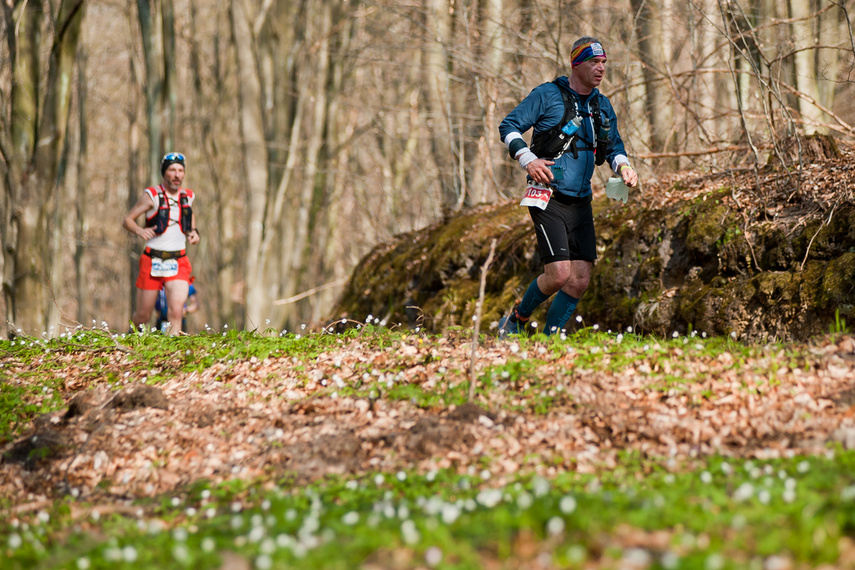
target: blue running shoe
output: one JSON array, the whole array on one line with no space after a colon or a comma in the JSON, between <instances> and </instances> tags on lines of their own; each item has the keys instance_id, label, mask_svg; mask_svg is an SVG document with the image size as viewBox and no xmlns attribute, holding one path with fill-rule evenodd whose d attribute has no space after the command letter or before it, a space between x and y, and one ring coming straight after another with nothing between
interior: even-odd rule
<instances>
[{"instance_id":1,"label":"blue running shoe","mask_svg":"<svg viewBox=\"0 0 855 570\"><path fill-rule=\"evenodd\" d=\"M528 321L528 318L521 318L517 310L518 306L516 304L508 316L501 318L499 322L498 333L499 338L504 338L510 335L526 334L525 325Z\"/></svg>"},{"instance_id":2,"label":"blue running shoe","mask_svg":"<svg viewBox=\"0 0 855 570\"><path fill-rule=\"evenodd\" d=\"M503 338L509 335L514 335L519 334L519 327L518 323L514 317L513 312L511 315L503 317L499 320L498 334L499 338Z\"/></svg>"}]
</instances>

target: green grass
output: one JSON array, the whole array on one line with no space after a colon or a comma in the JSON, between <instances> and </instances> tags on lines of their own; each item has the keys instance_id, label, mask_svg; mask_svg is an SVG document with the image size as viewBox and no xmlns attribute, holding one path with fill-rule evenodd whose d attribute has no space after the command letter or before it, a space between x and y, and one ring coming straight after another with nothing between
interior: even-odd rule
<instances>
[{"instance_id":1,"label":"green grass","mask_svg":"<svg viewBox=\"0 0 855 570\"><path fill-rule=\"evenodd\" d=\"M855 536L855 452L831 447L825 456L749 461L718 456L678 463L672 459L619 453L617 465L586 475L559 467L551 480L524 471L514 479L500 482L477 467L462 475L451 471L373 473L347 478L329 478L303 487L286 478L209 484L200 480L173 495L132 502L113 512L96 515L104 506L62 496L35 513L11 514L11 504L0 504L0 557L3 568L219 568L230 554L247 559L253 568L356 568L367 564L398 568L480 568L493 563L507 568L620 566L622 558L655 568L759 568L772 556L783 556L805 565L839 564L847 541ZM103 331L83 331L54 340L21 339L0 344L0 442L12 441L37 415L63 408L63 366L77 366L81 377L115 385L121 370L155 384L175 375L251 359L290 358L294 369L306 375L314 360L332 351L357 345L394 354L404 343L429 348L442 337L365 326L340 334L288 334L229 331L174 338L153 334L112 335ZM810 369L815 361L807 348L787 345L746 346L725 338L678 337L660 338L585 329L566 338L520 337L505 363L488 365L479 374L478 394L508 410L541 415L569 402L562 388L579 369L612 374L647 362L661 390L680 390L702 380L688 364L727 358L727 368L765 374L770 385L782 367ZM441 409L467 401L467 371L442 369L431 384L400 381L412 364L435 361L428 349L410 360L394 357L383 367L361 364L344 387L331 385L323 392L372 399L406 400L426 409ZM366 375L384 375L386 384L360 381ZM549 468L550 457L532 458Z\"/></svg>"},{"instance_id":2,"label":"green grass","mask_svg":"<svg viewBox=\"0 0 855 570\"><path fill-rule=\"evenodd\" d=\"M685 470L681 465L668 472L657 461L624 454L617 468L597 476L565 472L551 481L531 475L495 488L489 477L448 472L373 474L347 479L329 479L301 488L284 481L266 491L252 484L231 484L209 489L203 482L176 496L164 498L156 508L143 504L139 516L115 515L71 520L71 507L86 507L65 499L33 517L31 522L0 526L0 549L6 557L6 568L218 568L225 550L251 560L256 568L355 568L369 560L408 559L402 567L425 567L426 560L440 559L442 568L481 568L485 560L533 558L523 543L527 540L538 542L537 558L562 567L580 565L585 561L639 557L660 568L741 568L779 554L811 565L832 564L838 560L840 539L855 532L855 453L837 450L827 456L769 461L745 461L716 457ZM635 529L635 542L613 538L626 528Z\"/></svg>"}]
</instances>

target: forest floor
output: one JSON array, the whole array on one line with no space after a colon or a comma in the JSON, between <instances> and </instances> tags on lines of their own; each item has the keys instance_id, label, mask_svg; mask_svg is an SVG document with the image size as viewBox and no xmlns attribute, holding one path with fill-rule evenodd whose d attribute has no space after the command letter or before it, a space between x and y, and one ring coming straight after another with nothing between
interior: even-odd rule
<instances>
[{"instance_id":1,"label":"forest floor","mask_svg":"<svg viewBox=\"0 0 855 570\"><path fill-rule=\"evenodd\" d=\"M0 346L4 425L0 469L0 511L11 526L0 530L0 538L14 536L63 504L62 514L51 515L59 527L45 536L40 560L67 542L69 533L108 515L144 520L163 516L159 509L173 497L189 497L202 481L208 489L236 486L305 488L331 479L365 481L377 475L419 477L438 472L477 477L481 488L501 488L535 476L550 482L569 473L597 478L640 464L630 478L634 481L663 472L684 473L707 469L710 461L765 462L813 457L828 458L855 447L855 339L844 330L800 345L745 346L728 339L706 339L694 335L662 339L591 329L561 339L539 336L502 341L483 337L473 356L471 331L456 329L441 335L387 331L368 326L342 334L316 333L267 337L245 333L209 333L168 340L153 334L122 337L89 330L54 341L23 339ZM656 535L611 530L611 547L663 550ZM517 546L499 567L525 567L543 548ZM839 522L834 550L840 562L852 546L849 527ZM384 557L378 567L420 567L424 560L399 562ZM587 553L588 562L615 563L602 551ZM183 514L166 523L169 528L185 525L192 516ZM783 554L815 561L835 554ZM843 479L832 484L838 494L853 483ZM473 401L468 396L473 367L477 382ZM496 557L481 550L479 565ZM732 499L737 484L725 484ZM15 557L7 539L6 554Z\"/></svg>"}]
</instances>

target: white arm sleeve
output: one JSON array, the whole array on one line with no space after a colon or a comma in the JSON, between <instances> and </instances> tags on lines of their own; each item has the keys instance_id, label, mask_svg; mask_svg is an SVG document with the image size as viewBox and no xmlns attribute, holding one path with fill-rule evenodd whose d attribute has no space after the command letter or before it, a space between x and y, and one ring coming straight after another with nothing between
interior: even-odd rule
<instances>
[{"instance_id":1,"label":"white arm sleeve","mask_svg":"<svg viewBox=\"0 0 855 570\"><path fill-rule=\"evenodd\" d=\"M526 146L519 149L514 156L518 161L524 170L530 163L538 158L527 146ZM504 139L505 144L510 148L510 146L513 141L518 139L523 140L523 138L521 134L517 132L510 132Z\"/></svg>"},{"instance_id":2,"label":"white arm sleeve","mask_svg":"<svg viewBox=\"0 0 855 570\"><path fill-rule=\"evenodd\" d=\"M630 165L628 158L624 155L618 154L613 160L611 165L612 169L615 173L619 173L619 169L622 164Z\"/></svg>"}]
</instances>

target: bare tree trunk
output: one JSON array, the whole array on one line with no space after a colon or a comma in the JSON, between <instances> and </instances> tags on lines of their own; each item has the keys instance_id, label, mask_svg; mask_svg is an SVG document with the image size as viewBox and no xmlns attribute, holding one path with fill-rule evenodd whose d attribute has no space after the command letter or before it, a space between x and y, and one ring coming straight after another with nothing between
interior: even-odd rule
<instances>
[{"instance_id":1,"label":"bare tree trunk","mask_svg":"<svg viewBox=\"0 0 855 570\"><path fill-rule=\"evenodd\" d=\"M839 69L840 53L836 48L843 37L844 9L836 6L819 14L818 30L819 48L816 53L816 69L818 102L826 109L833 109ZM829 123L831 119L827 112L822 112L822 123ZM829 129L824 126L819 130L824 134L829 134Z\"/></svg>"},{"instance_id":2,"label":"bare tree trunk","mask_svg":"<svg viewBox=\"0 0 855 570\"><path fill-rule=\"evenodd\" d=\"M11 124L5 127L0 145L0 151L7 163L6 193L13 211L8 220L5 267L7 279L7 307L16 326L27 334L40 333L48 328L48 303L52 302L49 275L53 272L50 240L44 239L54 231L51 225L56 205L57 181L69 117L74 66L81 25L85 11L85 0L62 0L51 18L55 23L46 75L42 77L40 73L45 67L39 58L42 49L39 32L42 18L41 3L20 1L5 3L1 6L6 19L14 81L11 96Z\"/></svg>"},{"instance_id":3,"label":"bare tree trunk","mask_svg":"<svg viewBox=\"0 0 855 570\"><path fill-rule=\"evenodd\" d=\"M458 187L457 171L459 164L454 159L457 145L452 128L449 59L448 49L452 39L452 16L448 0L424 0L426 57L422 78L427 100L427 112L426 123L431 134L432 161L436 164L442 199L442 207L445 212L451 212L457 209L462 189Z\"/></svg>"},{"instance_id":4,"label":"bare tree trunk","mask_svg":"<svg viewBox=\"0 0 855 570\"><path fill-rule=\"evenodd\" d=\"M314 68L317 82L315 86L320 88L307 109L311 121L307 140L304 141L305 149L305 160L302 166L303 174L301 187L297 194L296 215L291 226L294 230L291 251L284 251L287 262L283 265L288 269L287 282L290 286L284 290L284 294L293 294L299 285L301 276L304 272L304 261L307 256L307 247L310 228L310 211L315 203L315 187L318 178L320 154L328 119L327 111L328 99L326 91L326 79L329 73L330 56L329 49L329 34L332 28L332 16L330 3L323 0L314 0L316 4L313 21L319 25L317 33L318 40L314 46L318 65Z\"/></svg>"},{"instance_id":5,"label":"bare tree trunk","mask_svg":"<svg viewBox=\"0 0 855 570\"><path fill-rule=\"evenodd\" d=\"M77 172L77 189L75 203L75 240L74 263L76 279L77 299L77 322L86 323L90 314L87 265L86 261L87 247L87 222L86 215L88 200L87 154L88 144L88 119L86 111L88 90L87 85L87 65L88 57L84 47L80 47L78 73L77 91L78 95L78 125L79 133L78 137Z\"/></svg>"},{"instance_id":6,"label":"bare tree trunk","mask_svg":"<svg viewBox=\"0 0 855 570\"><path fill-rule=\"evenodd\" d=\"M144 82L149 146L146 184L156 184L159 179L159 163L161 152L162 128L161 115L158 104L161 100L164 85L163 70L160 63L163 59L162 14L160 10L160 4L158 0L138 0L137 4L145 66L145 78Z\"/></svg>"},{"instance_id":7,"label":"bare tree trunk","mask_svg":"<svg viewBox=\"0 0 855 570\"><path fill-rule=\"evenodd\" d=\"M671 100L668 83L669 73L668 49L666 44L668 36L667 31L668 22L663 0L631 0L637 23L638 48L642 62L646 94L645 112L650 126L650 148L655 152L663 152L671 150L673 117Z\"/></svg>"},{"instance_id":8,"label":"bare tree trunk","mask_svg":"<svg viewBox=\"0 0 855 570\"><path fill-rule=\"evenodd\" d=\"M157 184L160 180L160 158L166 150L173 150L175 126L175 102L176 98L174 10L172 0L137 0L138 11L145 64L145 89L149 147L148 158L148 184Z\"/></svg>"},{"instance_id":9,"label":"bare tree trunk","mask_svg":"<svg viewBox=\"0 0 855 570\"><path fill-rule=\"evenodd\" d=\"M206 200L213 214L210 219L215 222L214 228L203 228L206 236L200 247L200 254L206 248L207 257L215 260L215 281L201 285L197 284L197 291L205 290L199 296L208 313L215 314L218 322L242 327L242 316L236 315L232 294L236 281L236 257L244 248L236 237L236 210L241 199L240 189L228 182L228 164L224 164L225 157L220 149L221 130L215 127L226 122L226 115L230 112L229 103L225 98L226 88L220 62L220 43L218 37L214 42L215 55L213 67L206 65L203 69L202 54L202 40L196 24L198 17L197 0L191 1L190 51L191 67L193 71L195 108L205 110L197 124L205 155L204 159L212 180L212 194ZM228 6L218 9L216 29L221 28L220 17L224 17L228 27ZM205 76L203 70L211 67L210 77Z\"/></svg>"},{"instance_id":10,"label":"bare tree trunk","mask_svg":"<svg viewBox=\"0 0 855 570\"><path fill-rule=\"evenodd\" d=\"M495 166L489 137L494 136L494 127L500 120L497 113L501 75L504 67L504 58L503 49L506 44L504 30L502 25L505 5L504 0L483 0L483 24L485 77L482 85L483 89L478 95L482 103L482 122L480 126L481 134L478 140L478 150L476 162L480 167L473 178L472 186L473 194L472 201L476 203L490 201L502 196L490 191L491 188L499 189L494 179Z\"/></svg>"},{"instance_id":11,"label":"bare tree trunk","mask_svg":"<svg viewBox=\"0 0 855 570\"><path fill-rule=\"evenodd\" d=\"M137 62L132 55L129 59L131 86L129 93L129 107L127 112L128 124L127 138L128 150L127 179L125 200L126 211L131 209L136 202L141 190L140 176L141 136L138 115L141 103L140 99L141 85ZM129 316L136 311L136 290L135 281L138 270L139 256L143 250L138 240L129 240L129 252L127 270L127 291L130 307ZM129 16L129 37L133 36L133 26ZM150 169L151 165L150 159L145 161ZM133 50L129 46L129 52L133 55Z\"/></svg>"},{"instance_id":12,"label":"bare tree trunk","mask_svg":"<svg viewBox=\"0 0 855 570\"><path fill-rule=\"evenodd\" d=\"M718 83L713 76L702 73L694 73L691 79L691 91L693 95L694 103L691 108L697 127L696 137L688 137L688 141L695 142L706 146L710 146L721 139L721 130L716 122L703 119L709 116L709 110L715 109L715 90ZM712 45L714 40L712 27L709 22L707 15L714 12L713 0L698 0L696 4L697 8L690 11L690 28L692 69L697 70L711 66L717 61L713 58L714 50Z\"/></svg>"},{"instance_id":13,"label":"bare tree trunk","mask_svg":"<svg viewBox=\"0 0 855 570\"><path fill-rule=\"evenodd\" d=\"M175 17L173 0L158 0L162 2L163 50L163 100L161 106L162 115L161 122L164 126L162 148L163 152L177 151L175 134L176 130L177 77L175 23Z\"/></svg>"},{"instance_id":14,"label":"bare tree trunk","mask_svg":"<svg viewBox=\"0 0 855 570\"><path fill-rule=\"evenodd\" d=\"M350 52L357 25L346 9L341 11L334 11L330 24L336 32L331 38L329 79L327 90L326 123L321 161L325 168L318 178L318 194L315 198L314 214L310 229L311 245L307 250L305 265L308 279L303 282L305 287L311 284L315 286L342 280L347 274L348 266L342 254L340 244L347 241L348 232L353 230L353 221L341 202L348 182L348 157L346 152L348 135L351 130L347 101L354 73L351 59L345 55ZM311 310L299 312L310 315L311 321L316 322L327 317L341 288L327 288L306 301ZM403 151L395 154L409 154L405 144ZM415 127L409 137L415 138L417 131ZM404 162L408 157L401 157Z\"/></svg>"},{"instance_id":15,"label":"bare tree trunk","mask_svg":"<svg viewBox=\"0 0 855 570\"><path fill-rule=\"evenodd\" d=\"M249 216L248 223L248 241L246 251L246 327L259 329L264 323L264 311L271 306L272 298L268 291L262 245L267 229L264 224L268 187L268 170L266 143L260 102L262 93L253 40L254 36L250 23L250 16L245 10L245 4L239 0L232 0L230 4L230 15L239 76L239 88L241 139L243 154L243 176L246 184Z\"/></svg>"},{"instance_id":16,"label":"bare tree trunk","mask_svg":"<svg viewBox=\"0 0 855 570\"><path fill-rule=\"evenodd\" d=\"M816 22L811 13L809 2L802 0L796 0L789 3L794 47L796 51L794 56L795 66L795 86L797 90L816 101L820 98L815 57L816 41L818 37L813 28ZM799 98L797 103L799 112L802 118L804 134L811 135L827 130L820 126L823 121L823 113L817 106L803 98Z\"/></svg>"}]
</instances>

